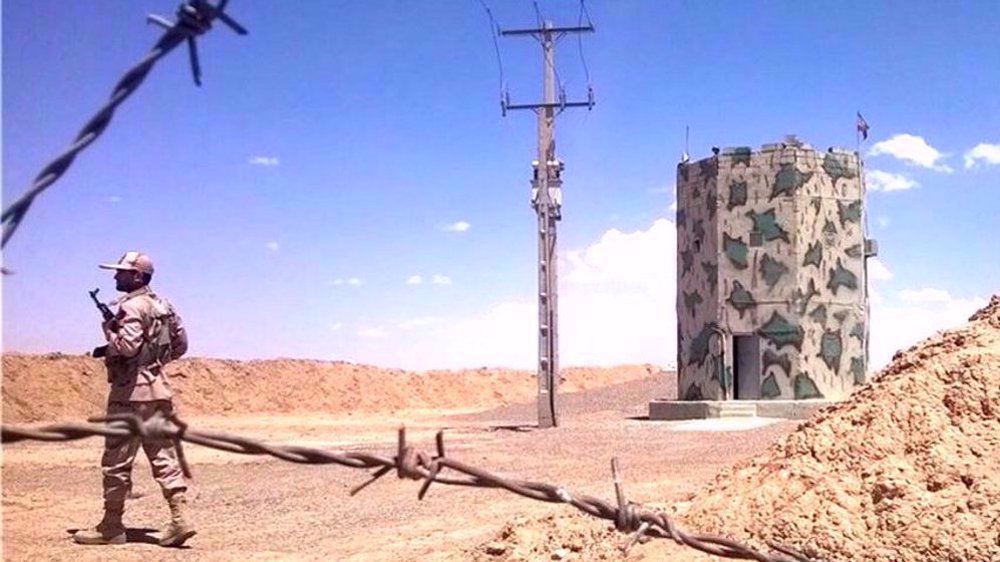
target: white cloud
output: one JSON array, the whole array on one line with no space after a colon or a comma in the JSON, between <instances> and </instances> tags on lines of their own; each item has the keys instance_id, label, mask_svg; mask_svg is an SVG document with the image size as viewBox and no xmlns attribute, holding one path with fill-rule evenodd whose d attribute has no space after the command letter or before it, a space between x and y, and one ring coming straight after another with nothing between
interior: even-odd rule
<instances>
[{"instance_id":1,"label":"white cloud","mask_svg":"<svg viewBox=\"0 0 1000 562\"><path fill-rule=\"evenodd\" d=\"M672 193L673 195L671 204L669 206L669 211L676 211L677 207L676 186L670 185L672 186L667 186L652 188L647 189L647 192L653 194L659 194Z\"/></svg>"},{"instance_id":2,"label":"white cloud","mask_svg":"<svg viewBox=\"0 0 1000 562\"><path fill-rule=\"evenodd\" d=\"M366 328L360 329L357 333L358 336L366 338L383 338L387 336L387 332L381 327L375 327L371 328Z\"/></svg>"},{"instance_id":3,"label":"white cloud","mask_svg":"<svg viewBox=\"0 0 1000 562\"><path fill-rule=\"evenodd\" d=\"M870 308L881 304L884 302L884 298L879 291L878 291L871 286L871 278L869 281L869 298Z\"/></svg>"},{"instance_id":4,"label":"white cloud","mask_svg":"<svg viewBox=\"0 0 1000 562\"><path fill-rule=\"evenodd\" d=\"M463 221L459 221L452 224L444 226L443 229L447 231L456 232L464 232L468 231L471 227L470 223Z\"/></svg>"},{"instance_id":5,"label":"white cloud","mask_svg":"<svg viewBox=\"0 0 1000 562\"><path fill-rule=\"evenodd\" d=\"M674 308L676 232L672 222L660 218L645 230L626 233L613 228L590 246L567 253L561 277L559 300L561 365L607 365L642 362L664 365L673 364L676 357L676 324ZM426 333L427 341L415 344L407 353L406 361L419 361L415 368L443 368L497 366L535 369L537 360L538 307L534 295L497 303L478 314L442 322L435 330Z\"/></svg>"},{"instance_id":6,"label":"white cloud","mask_svg":"<svg viewBox=\"0 0 1000 562\"><path fill-rule=\"evenodd\" d=\"M907 348L931 336L938 331L964 325L973 313L987 304L987 300L979 297L957 298L940 289L903 290L899 294L900 304L892 304L885 301L876 303L873 299L871 308L870 363L873 370L878 370L886 366L896 352Z\"/></svg>"},{"instance_id":7,"label":"white cloud","mask_svg":"<svg viewBox=\"0 0 1000 562\"><path fill-rule=\"evenodd\" d=\"M561 267L559 303L560 365L608 365L643 362L672 367L676 360L676 227L670 220L658 219L645 230L626 232L611 228L591 245L567 251ZM495 366L535 370L537 359L538 304L533 292L495 303L464 316L415 318L397 323L399 331L391 335L380 327L362 331L369 337L385 337L388 344L356 360L413 369ZM871 367L882 368L897 350L906 348L939 330L963 324L971 313L985 305L985 298L958 298L941 289L898 291L885 296L871 289ZM897 279L885 264L875 258L869 261L869 288Z\"/></svg>"},{"instance_id":8,"label":"white cloud","mask_svg":"<svg viewBox=\"0 0 1000 562\"><path fill-rule=\"evenodd\" d=\"M889 139L875 144L869 152L872 156L887 154L915 165L943 172L949 172L954 171L948 166L937 162L947 156L928 144L922 137L908 134L897 134Z\"/></svg>"},{"instance_id":9,"label":"white cloud","mask_svg":"<svg viewBox=\"0 0 1000 562\"><path fill-rule=\"evenodd\" d=\"M537 308L533 300L517 300L498 303L481 313L450 321L429 334L429 344L415 345L415 350L422 353L407 352L410 359L420 361L415 368L450 368L490 366L533 369L537 360Z\"/></svg>"},{"instance_id":10,"label":"white cloud","mask_svg":"<svg viewBox=\"0 0 1000 562\"><path fill-rule=\"evenodd\" d=\"M1000 144L979 143L977 146L965 153L964 158L965 168L973 168L979 164L988 165L1000 164Z\"/></svg>"},{"instance_id":11,"label":"white cloud","mask_svg":"<svg viewBox=\"0 0 1000 562\"><path fill-rule=\"evenodd\" d=\"M327 284L333 286L341 286L346 285L355 286L359 286L362 284L362 280L356 277L352 277L347 279L339 278L333 280L328 282Z\"/></svg>"},{"instance_id":12,"label":"white cloud","mask_svg":"<svg viewBox=\"0 0 1000 562\"><path fill-rule=\"evenodd\" d=\"M901 290L898 295L899 299L904 302L915 303L946 303L954 300L947 290L932 288L923 288L921 289L909 289Z\"/></svg>"},{"instance_id":13,"label":"white cloud","mask_svg":"<svg viewBox=\"0 0 1000 562\"><path fill-rule=\"evenodd\" d=\"M582 250L571 250L566 253L567 271L563 277L570 283L595 287L624 285L658 290L666 284L675 282L676 229L674 223L664 219L657 219L648 230L625 233L615 228L606 231L598 242Z\"/></svg>"},{"instance_id":14,"label":"white cloud","mask_svg":"<svg viewBox=\"0 0 1000 562\"><path fill-rule=\"evenodd\" d=\"M279 250L280 246L278 242L274 241L270 241L265 244L265 248L271 252L275 252Z\"/></svg>"},{"instance_id":15,"label":"white cloud","mask_svg":"<svg viewBox=\"0 0 1000 562\"><path fill-rule=\"evenodd\" d=\"M119 196L111 196L107 198L107 201L111 203L118 203L122 201L122 198Z\"/></svg>"},{"instance_id":16,"label":"white cloud","mask_svg":"<svg viewBox=\"0 0 1000 562\"><path fill-rule=\"evenodd\" d=\"M866 186L873 191L889 191L907 190L919 186L917 182L901 174L895 174L873 169L865 171Z\"/></svg>"},{"instance_id":17,"label":"white cloud","mask_svg":"<svg viewBox=\"0 0 1000 562\"><path fill-rule=\"evenodd\" d=\"M252 165L268 166L269 167L278 166L280 162L278 157L270 156L255 156L250 158L248 162Z\"/></svg>"},{"instance_id":18,"label":"white cloud","mask_svg":"<svg viewBox=\"0 0 1000 562\"><path fill-rule=\"evenodd\" d=\"M868 274L869 279L876 281L884 281L891 280L893 276L892 272L877 258L871 258L867 260Z\"/></svg>"},{"instance_id":19,"label":"white cloud","mask_svg":"<svg viewBox=\"0 0 1000 562\"><path fill-rule=\"evenodd\" d=\"M897 292L895 302L891 302L875 289L873 285L892 279L893 275L885 265L875 257L868 261L870 314L870 367L873 372L885 367L897 351L906 349L940 330L957 327L965 324L971 314L986 304L986 299L976 297L966 298L955 298L947 290L935 288L905 289Z\"/></svg>"},{"instance_id":20,"label":"white cloud","mask_svg":"<svg viewBox=\"0 0 1000 562\"><path fill-rule=\"evenodd\" d=\"M424 281L421 275L412 275L406 280L406 284L411 285L415 285L420 284Z\"/></svg>"},{"instance_id":21,"label":"white cloud","mask_svg":"<svg viewBox=\"0 0 1000 562\"><path fill-rule=\"evenodd\" d=\"M338 331L342 329L343 327L342 323L338 322L337 323L331 324L330 327L331 331Z\"/></svg>"},{"instance_id":22,"label":"white cloud","mask_svg":"<svg viewBox=\"0 0 1000 562\"><path fill-rule=\"evenodd\" d=\"M882 228L886 228L890 225L890 221L891 222L889 218L884 216L880 216L882 217L878 217L877 221L878 225Z\"/></svg>"},{"instance_id":23,"label":"white cloud","mask_svg":"<svg viewBox=\"0 0 1000 562\"><path fill-rule=\"evenodd\" d=\"M398 324L399 329L408 330L418 327L427 326L440 322L442 320L437 317L419 317L403 321Z\"/></svg>"},{"instance_id":24,"label":"white cloud","mask_svg":"<svg viewBox=\"0 0 1000 562\"><path fill-rule=\"evenodd\" d=\"M439 274L434 274L432 279L432 283L438 285L452 285L452 279L447 276Z\"/></svg>"}]
</instances>

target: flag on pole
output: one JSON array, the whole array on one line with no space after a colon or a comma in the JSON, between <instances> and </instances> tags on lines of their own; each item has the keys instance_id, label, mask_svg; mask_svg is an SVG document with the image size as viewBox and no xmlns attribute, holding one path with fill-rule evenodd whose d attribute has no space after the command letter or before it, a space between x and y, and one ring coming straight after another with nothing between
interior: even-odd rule
<instances>
[{"instance_id":1,"label":"flag on pole","mask_svg":"<svg viewBox=\"0 0 1000 562\"><path fill-rule=\"evenodd\" d=\"M868 136L869 126L867 122L861 114L857 111L857 131L860 136L863 140L867 140Z\"/></svg>"}]
</instances>

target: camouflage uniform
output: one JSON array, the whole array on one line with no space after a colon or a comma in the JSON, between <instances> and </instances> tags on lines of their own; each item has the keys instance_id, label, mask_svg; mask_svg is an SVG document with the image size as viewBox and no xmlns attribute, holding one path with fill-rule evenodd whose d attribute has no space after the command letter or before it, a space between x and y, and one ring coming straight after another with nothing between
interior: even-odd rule
<instances>
[{"instance_id":1,"label":"camouflage uniform","mask_svg":"<svg viewBox=\"0 0 1000 562\"><path fill-rule=\"evenodd\" d=\"M118 332L108 332L108 350L105 361L111 386L107 409L108 414L132 413L145 420L159 412L170 414L172 410L172 391L159 363L146 348L150 335L151 319L157 314L162 314L165 303L156 299L154 294L147 286L126 295L119 300L119 309L116 317L119 327ZM123 501L131 485L131 471L140 443L138 439L123 441L108 437L102 459L104 498L106 502L119 503ZM170 440L143 440L141 445L151 463L154 477L167 497L172 490L185 490L186 486L173 444ZM182 336L179 347L187 348L186 333L181 327L179 332Z\"/></svg>"},{"instance_id":2,"label":"camouflage uniform","mask_svg":"<svg viewBox=\"0 0 1000 562\"><path fill-rule=\"evenodd\" d=\"M187 349L187 336L180 318L167 301L158 297L146 284L129 292L118 300L118 311L113 321L105 322L104 331L108 343L105 360L110 388L107 406L107 414L133 414L145 421L158 413L171 414L173 393L163 370L164 364L183 355ZM171 508L172 519L159 543L165 546L178 546L195 533L184 520L186 484L173 443L168 439L148 439L107 437L101 461L105 517L95 530L78 532L74 537L77 542L85 544L119 544L125 542L125 529L121 519L126 498L131 488L131 471L140 445L150 462L153 474ZM104 268L137 272L152 275L153 267L149 257L136 252L127 252L117 264L100 266Z\"/></svg>"}]
</instances>

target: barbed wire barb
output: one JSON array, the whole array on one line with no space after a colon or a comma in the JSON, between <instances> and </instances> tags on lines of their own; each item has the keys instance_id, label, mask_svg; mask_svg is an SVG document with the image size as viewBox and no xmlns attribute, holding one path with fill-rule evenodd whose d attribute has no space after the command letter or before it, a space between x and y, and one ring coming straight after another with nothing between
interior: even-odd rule
<instances>
[{"instance_id":1,"label":"barbed wire barb","mask_svg":"<svg viewBox=\"0 0 1000 562\"><path fill-rule=\"evenodd\" d=\"M220 0L215 7L206 0L189 0L177 9L177 23L172 23L159 16L151 15L146 20L167 29L151 50L137 65L127 71L116 85L108 102L92 117L78 134L69 148L42 169L27 192L7 207L2 214L2 238L0 248L4 247L20 225L36 198L59 179L69 168L78 154L96 140L108 126L118 106L134 93L158 61L182 42L188 42L195 83L200 85L200 66L194 39L210 30L212 22L217 18L240 35L248 34L247 30L223 12L228 0Z\"/></svg>"},{"instance_id":2,"label":"barbed wire barb","mask_svg":"<svg viewBox=\"0 0 1000 562\"><path fill-rule=\"evenodd\" d=\"M305 464L334 464L362 470L376 469L368 480L350 491L351 497L395 469L399 478L423 481L418 497L422 500L432 483L483 488L501 488L530 499L547 502L568 504L591 516L612 521L620 532L635 532L622 548L625 552L645 536L670 539L679 544L719 557L767 562L814 562L808 557L787 546L766 542L774 553L766 554L731 539L720 536L682 532L665 513L651 511L626 500L616 458L612 458L612 471L617 507L597 498L572 494L561 487L544 483L506 478L446 456L442 431L436 434L437 456L432 456L407 444L405 427L399 428L396 456L391 458L362 452L340 452L296 446L280 446L230 434L194 430L176 416L158 413L145 420L129 413L90 418L103 424L58 424L32 428L3 424L1 443L11 443L27 440L50 441L69 441L93 436L166 439L198 444L209 448L241 454L267 455L289 462ZM459 473L460 477L442 476L441 472L445 467Z\"/></svg>"}]
</instances>

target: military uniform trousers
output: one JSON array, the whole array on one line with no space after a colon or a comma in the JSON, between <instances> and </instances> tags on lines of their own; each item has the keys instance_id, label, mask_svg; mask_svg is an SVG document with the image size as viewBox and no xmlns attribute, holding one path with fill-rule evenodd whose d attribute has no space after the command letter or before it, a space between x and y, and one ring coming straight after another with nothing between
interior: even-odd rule
<instances>
[{"instance_id":1,"label":"military uniform trousers","mask_svg":"<svg viewBox=\"0 0 1000 562\"><path fill-rule=\"evenodd\" d=\"M105 447L101 462L103 477L103 495L106 506L121 506L131 488L131 474L134 461L141 445L151 465L154 478L160 486L165 497L169 497L174 491L186 489L186 484L173 442L168 439L155 439L125 438L108 436L105 440ZM107 414L134 414L144 421L149 419L158 412L168 415L172 412L172 403L166 399L147 402L108 401Z\"/></svg>"}]
</instances>

